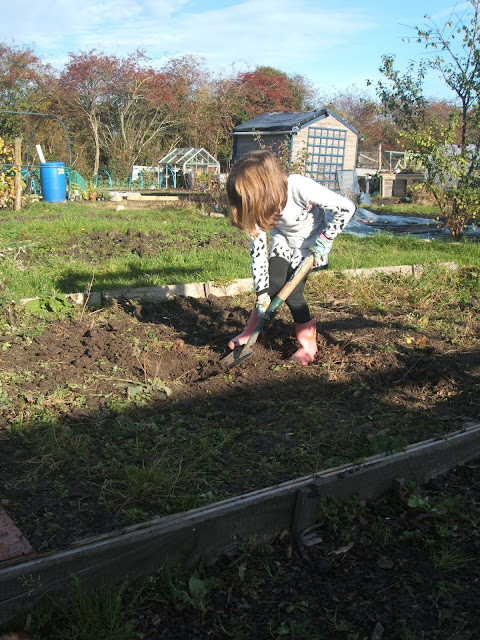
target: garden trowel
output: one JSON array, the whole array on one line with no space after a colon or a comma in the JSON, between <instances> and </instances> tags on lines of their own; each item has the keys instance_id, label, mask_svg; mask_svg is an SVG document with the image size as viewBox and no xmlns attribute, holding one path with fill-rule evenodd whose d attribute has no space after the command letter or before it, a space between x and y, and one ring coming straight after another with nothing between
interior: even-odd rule
<instances>
[{"instance_id":1,"label":"garden trowel","mask_svg":"<svg viewBox=\"0 0 480 640\"><path fill-rule=\"evenodd\" d=\"M237 347L230 353L220 361L228 370L240 364L253 354L252 347L257 340L260 333L265 323L278 309L301 281L308 273L312 267L315 259L311 253L308 257L303 260L283 287L273 299L264 314L260 316L258 321L247 343Z\"/></svg>"}]
</instances>

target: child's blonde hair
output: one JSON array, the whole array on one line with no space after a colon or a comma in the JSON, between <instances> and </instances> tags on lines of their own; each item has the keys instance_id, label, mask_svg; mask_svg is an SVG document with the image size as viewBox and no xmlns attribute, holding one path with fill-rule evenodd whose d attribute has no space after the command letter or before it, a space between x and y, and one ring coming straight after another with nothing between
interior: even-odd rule
<instances>
[{"instance_id":1,"label":"child's blonde hair","mask_svg":"<svg viewBox=\"0 0 480 640\"><path fill-rule=\"evenodd\" d=\"M228 176L226 186L230 212L230 218L233 225L247 232L253 237L257 236L259 229L265 231L274 227L286 203L287 195L287 177L280 167L275 158L270 152L262 150L250 152L241 157L233 166Z\"/></svg>"}]
</instances>

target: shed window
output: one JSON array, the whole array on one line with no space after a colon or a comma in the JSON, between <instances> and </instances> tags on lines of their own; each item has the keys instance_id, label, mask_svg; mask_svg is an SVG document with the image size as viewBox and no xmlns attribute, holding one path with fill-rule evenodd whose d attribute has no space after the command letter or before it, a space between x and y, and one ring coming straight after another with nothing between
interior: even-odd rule
<instances>
[{"instance_id":1,"label":"shed window","mask_svg":"<svg viewBox=\"0 0 480 640\"><path fill-rule=\"evenodd\" d=\"M334 129L315 127L309 127L308 131L307 148L308 155L307 164L307 169L310 174L316 181L333 190L337 190L337 170L343 170L347 135L347 131L342 129Z\"/></svg>"}]
</instances>

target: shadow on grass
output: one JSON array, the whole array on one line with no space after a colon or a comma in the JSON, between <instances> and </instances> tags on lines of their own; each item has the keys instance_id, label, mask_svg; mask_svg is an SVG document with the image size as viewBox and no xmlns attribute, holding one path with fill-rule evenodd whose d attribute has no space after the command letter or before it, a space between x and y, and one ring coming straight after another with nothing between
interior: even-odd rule
<instances>
[{"instance_id":1,"label":"shadow on grass","mask_svg":"<svg viewBox=\"0 0 480 640\"><path fill-rule=\"evenodd\" d=\"M124 290L154 286L165 286L172 283L189 283L197 280L202 269L201 265L187 268L179 267L170 267L147 271L138 265L132 262L127 269L103 274L92 271L67 270L56 282L56 286L61 293L80 293L89 289L93 292L123 289ZM152 279L156 276L160 276L164 284L152 283Z\"/></svg>"}]
</instances>

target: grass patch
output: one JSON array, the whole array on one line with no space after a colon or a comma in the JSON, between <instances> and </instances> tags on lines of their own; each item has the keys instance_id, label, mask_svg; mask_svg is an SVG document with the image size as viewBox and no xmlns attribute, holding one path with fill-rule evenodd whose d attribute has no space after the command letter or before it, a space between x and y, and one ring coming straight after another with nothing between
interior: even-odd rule
<instances>
[{"instance_id":1,"label":"grass patch","mask_svg":"<svg viewBox=\"0 0 480 640\"><path fill-rule=\"evenodd\" d=\"M440 215L440 208L436 205L421 205L414 203L399 202L398 198L394 198L392 197L390 202L387 198L382 198L382 202L377 202L375 197L371 199L371 204L361 206L363 208L378 214L395 215L402 215L437 219Z\"/></svg>"},{"instance_id":2,"label":"grass patch","mask_svg":"<svg viewBox=\"0 0 480 640\"><path fill-rule=\"evenodd\" d=\"M247 237L232 226L227 219L205 216L196 208L176 208L115 211L104 205L88 206L72 203L68 205L39 203L25 213L2 212L2 224L0 228L0 259L2 266L1 296L6 300L37 296L46 297L88 290L96 291L209 281L227 281L251 276ZM406 264L432 264L450 261L463 265L480 265L480 243L465 240L457 244L445 238L428 241L409 236L382 234L364 238L343 234L337 238L330 262L332 269L365 268Z\"/></svg>"}]
</instances>

